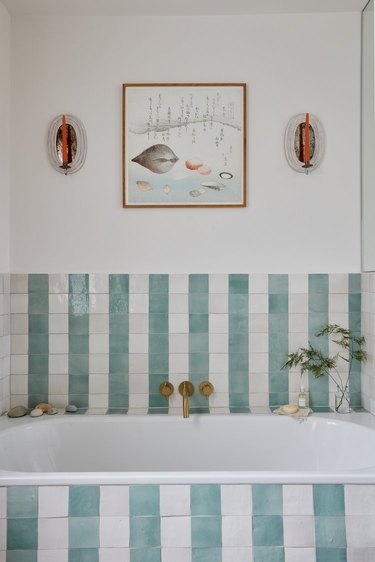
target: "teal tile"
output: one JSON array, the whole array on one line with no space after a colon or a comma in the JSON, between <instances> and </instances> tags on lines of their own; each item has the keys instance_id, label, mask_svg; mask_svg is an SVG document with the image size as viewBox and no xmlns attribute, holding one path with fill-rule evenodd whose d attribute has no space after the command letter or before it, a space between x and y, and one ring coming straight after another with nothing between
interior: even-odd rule
<instances>
[{"instance_id":1,"label":"teal tile","mask_svg":"<svg viewBox=\"0 0 375 562\"><path fill-rule=\"evenodd\" d=\"M269 294L269 314L288 314L288 294Z\"/></svg>"},{"instance_id":2,"label":"teal tile","mask_svg":"<svg viewBox=\"0 0 375 562\"><path fill-rule=\"evenodd\" d=\"M328 274L309 274L308 281L308 287L309 293L329 293L329 278Z\"/></svg>"},{"instance_id":3,"label":"teal tile","mask_svg":"<svg viewBox=\"0 0 375 562\"><path fill-rule=\"evenodd\" d=\"M149 313L157 314L162 313L167 313L169 304L169 298L168 294L160 293L149 293Z\"/></svg>"},{"instance_id":4,"label":"teal tile","mask_svg":"<svg viewBox=\"0 0 375 562\"><path fill-rule=\"evenodd\" d=\"M28 407L32 409L34 409L37 404L48 401L48 381L47 384L47 392L36 394L29 393L28 398ZM42 385L42 389L44 388Z\"/></svg>"},{"instance_id":5,"label":"teal tile","mask_svg":"<svg viewBox=\"0 0 375 562\"><path fill-rule=\"evenodd\" d=\"M330 516L337 515L345 515L344 496L344 486L341 484L321 484L323 485L314 484L313 487L314 509L314 514L317 516L326 515Z\"/></svg>"},{"instance_id":6,"label":"teal tile","mask_svg":"<svg viewBox=\"0 0 375 562\"><path fill-rule=\"evenodd\" d=\"M269 314L268 318L269 334L269 340L272 341L274 334L281 333L285 333L285 330L288 330L288 314L284 313L272 313L274 314Z\"/></svg>"},{"instance_id":7,"label":"teal tile","mask_svg":"<svg viewBox=\"0 0 375 562\"><path fill-rule=\"evenodd\" d=\"M271 274L268 276L269 294L277 294L288 293L288 274Z\"/></svg>"},{"instance_id":8,"label":"teal tile","mask_svg":"<svg viewBox=\"0 0 375 562\"><path fill-rule=\"evenodd\" d=\"M169 289L169 276L165 274L151 274L149 277L149 293L168 293Z\"/></svg>"},{"instance_id":9,"label":"teal tile","mask_svg":"<svg viewBox=\"0 0 375 562\"><path fill-rule=\"evenodd\" d=\"M208 294L204 293L189 293L189 314L208 314Z\"/></svg>"},{"instance_id":10,"label":"teal tile","mask_svg":"<svg viewBox=\"0 0 375 562\"><path fill-rule=\"evenodd\" d=\"M313 294L309 295L309 313L323 313L328 314L328 294L321 294L317 293L319 294Z\"/></svg>"},{"instance_id":11,"label":"teal tile","mask_svg":"<svg viewBox=\"0 0 375 562\"><path fill-rule=\"evenodd\" d=\"M160 516L160 497L159 486L155 485L140 485L138 486L130 486L129 494L130 516Z\"/></svg>"},{"instance_id":12,"label":"teal tile","mask_svg":"<svg viewBox=\"0 0 375 562\"><path fill-rule=\"evenodd\" d=\"M208 333L208 314L189 314L189 331L192 333Z\"/></svg>"},{"instance_id":13,"label":"teal tile","mask_svg":"<svg viewBox=\"0 0 375 562\"><path fill-rule=\"evenodd\" d=\"M130 562L161 562L161 548L131 548L130 551Z\"/></svg>"},{"instance_id":14,"label":"teal tile","mask_svg":"<svg viewBox=\"0 0 375 562\"><path fill-rule=\"evenodd\" d=\"M86 516L91 517L99 515L99 486L93 485L84 485L80 486L70 486L69 491L69 517L84 517Z\"/></svg>"},{"instance_id":15,"label":"teal tile","mask_svg":"<svg viewBox=\"0 0 375 562\"><path fill-rule=\"evenodd\" d=\"M28 321L29 329L29 333L40 334L49 334L48 314L29 314Z\"/></svg>"},{"instance_id":16,"label":"teal tile","mask_svg":"<svg viewBox=\"0 0 375 562\"><path fill-rule=\"evenodd\" d=\"M350 273L349 276L349 293L361 293L361 274L359 273Z\"/></svg>"},{"instance_id":17,"label":"teal tile","mask_svg":"<svg viewBox=\"0 0 375 562\"><path fill-rule=\"evenodd\" d=\"M141 548L150 547L160 547L160 517L150 516L146 516L142 517L130 517L130 547L132 548L143 547Z\"/></svg>"},{"instance_id":18,"label":"teal tile","mask_svg":"<svg viewBox=\"0 0 375 562\"><path fill-rule=\"evenodd\" d=\"M89 335L75 335L69 334L69 354L85 354L89 352Z\"/></svg>"},{"instance_id":19,"label":"teal tile","mask_svg":"<svg viewBox=\"0 0 375 562\"><path fill-rule=\"evenodd\" d=\"M109 339L109 350L110 356L113 354L127 354L129 350L129 339L128 334L110 334Z\"/></svg>"},{"instance_id":20,"label":"teal tile","mask_svg":"<svg viewBox=\"0 0 375 562\"><path fill-rule=\"evenodd\" d=\"M109 314L122 314L129 313L129 298L127 294L109 293Z\"/></svg>"},{"instance_id":21,"label":"teal tile","mask_svg":"<svg viewBox=\"0 0 375 562\"><path fill-rule=\"evenodd\" d=\"M69 354L69 374L74 375L87 375L89 372L89 354Z\"/></svg>"},{"instance_id":22,"label":"teal tile","mask_svg":"<svg viewBox=\"0 0 375 562\"><path fill-rule=\"evenodd\" d=\"M249 318L248 314L229 314L229 333L244 333L248 334L249 330Z\"/></svg>"},{"instance_id":23,"label":"teal tile","mask_svg":"<svg viewBox=\"0 0 375 562\"><path fill-rule=\"evenodd\" d=\"M272 332L269 337L269 343L270 353L277 354L284 354L285 359L287 359L288 349L288 332L282 332ZM281 365L277 369L278 371Z\"/></svg>"},{"instance_id":24,"label":"teal tile","mask_svg":"<svg viewBox=\"0 0 375 562\"><path fill-rule=\"evenodd\" d=\"M192 562L222 562L222 548L192 548Z\"/></svg>"},{"instance_id":25,"label":"teal tile","mask_svg":"<svg viewBox=\"0 0 375 562\"><path fill-rule=\"evenodd\" d=\"M234 376L244 375L248 376L249 370L249 357L248 353L230 353L228 360L228 368L229 374ZM232 379L231 375L230 379Z\"/></svg>"},{"instance_id":26,"label":"teal tile","mask_svg":"<svg viewBox=\"0 0 375 562\"><path fill-rule=\"evenodd\" d=\"M38 518L17 519L7 518L7 550L33 550L37 549L38 537Z\"/></svg>"},{"instance_id":27,"label":"teal tile","mask_svg":"<svg viewBox=\"0 0 375 562\"><path fill-rule=\"evenodd\" d=\"M160 395L159 390L160 384L165 381L168 377L167 373L164 374L154 374L150 375L149 380L149 395L157 395L153 397L152 404L150 400L150 407L153 406L161 407L167 405L164 397ZM152 356L150 356L149 363L152 371ZM160 399L156 399L158 395L159 398Z\"/></svg>"},{"instance_id":28,"label":"teal tile","mask_svg":"<svg viewBox=\"0 0 375 562\"><path fill-rule=\"evenodd\" d=\"M359 312L350 312L349 310L349 326L350 324L352 332L360 333L361 329L361 313Z\"/></svg>"},{"instance_id":29,"label":"teal tile","mask_svg":"<svg viewBox=\"0 0 375 562\"><path fill-rule=\"evenodd\" d=\"M49 339L48 334L29 334L29 354L48 354L49 348Z\"/></svg>"},{"instance_id":30,"label":"teal tile","mask_svg":"<svg viewBox=\"0 0 375 562\"><path fill-rule=\"evenodd\" d=\"M169 324L168 319L168 313L161 314L155 313L149 313L149 333L168 333L168 328Z\"/></svg>"},{"instance_id":31,"label":"teal tile","mask_svg":"<svg viewBox=\"0 0 375 562\"><path fill-rule=\"evenodd\" d=\"M28 293L47 293L48 295L49 289L49 283L48 274L29 274L28 279Z\"/></svg>"},{"instance_id":32,"label":"teal tile","mask_svg":"<svg viewBox=\"0 0 375 562\"><path fill-rule=\"evenodd\" d=\"M69 333L73 335L84 335L89 333L89 314L69 314Z\"/></svg>"},{"instance_id":33,"label":"teal tile","mask_svg":"<svg viewBox=\"0 0 375 562\"><path fill-rule=\"evenodd\" d=\"M6 554L6 562L37 562L37 551L35 550L8 550Z\"/></svg>"},{"instance_id":34,"label":"teal tile","mask_svg":"<svg viewBox=\"0 0 375 562\"><path fill-rule=\"evenodd\" d=\"M208 352L209 346L209 340L208 335L207 333L203 334L200 334L193 333L189 334L189 352L192 353L201 353Z\"/></svg>"},{"instance_id":35,"label":"teal tile","mask_svg":"<svg viewBox=\"0 0 375 562\"><path fill-rule=\"evenodd\" d=\"M360 313L361 311L361 294L356 294L352 293L354 294L349 294L349 311L352 313Z\"/></svg>"},{"instance_id":36,"label":"teal tile","mask_svg":"<svg viewBox=\"0 0 375 562\"><path fill-rule=\"evenodd\" d=\"M221 515L221 492L220 485L191 485L191 512L192 516L217 515Z\"/></svg>"},{"instance_id":37,"label":"teal tile","mask_svg":"<svg viewBox=\"0 0 375 562\"><path fill-rule=\"evenodd\" d=\"M283 521L282 516L276 515L265 515L267 516L253 515L253 546L283 546Z\"/></svg>"},{"instance_id":38,"label":"teal tile","mask_svg":"<svg viewBox=\"0 0 375 562\"><path fill-rule=\"evenodd\" d=\"M88 274L69 274L69 293L76 294L83 294L89 292L89 278Z\"/></svg>"},{"instance_id":39,"label":"teal tile","mask_svg":"<svg viewBox=\"0 0 375 562\"><path fill-rule=\"evenodd\" d=\"M44 314L48 314L48 308L49 310L48 301L48 293L30 293L28 299L28 310L29 314L37 314L35 315Z\"/></svg>"},{"instance_id":40,"label":"teal tile","mask_svg":"<svg viewBox=\"0 0 375 562\"><path fill-rule=\"evenodd\" d=\"M189 277L189 293L208 293L209 287L209 279L207 274L190 274Z\"/></svg>"},{"instance_id":41,"label":"teal tile","mask_svg":"<svg viewBox=\"0 0 375 562\"><path fill-rule=\"evenodd\" d=\"M68 562L99 562L99 550L96 548L86 548L82 549L69 549L68 557Z\"/></svg>"},{"instance_id":42,"label":"teal tile","mask_svg":"<svg viewBox=\"0 0 375 562\"><path fill-rule=\"evenodd\" d=\"M247 274L229 274L229 293L236 294L248 294L249 290L249 278Z\"/></svg>"},{"instance_id":43,"label":"teal tile","mask_svg":"<svg viewBox=\"0 0 375 562\"><path fill-rule=\"evenodd\" d=\"M69 377L69 395L87 395L89 390L89 384L88 375L76 375L76 374ZM74 401L73 404L77 405Z\"/></svg>"},{"instance_id":44,"label":"teal tile","mask_svg":"<svg viewBox=\"0 0 375 562\"><path fill-rule=\"evenodd\" d=\"M89 301L88 294L69 294L69 313L80 315L78 314L88 314L89 310Z\"/></svg>"},{"instance_id":45,"label":"teal tile","mask_svg":"<svg viewBox=\"0 0 375 562\"><path fill-rule=\"evenodd\" d=\"M120 374L122 375L128 373L129 369L129 358L127 354L116 354L112 353L109 357L109 374Z\"/></svg>"},{"instance_id":46,"label":"teal tile","mask_svg":"<svg viewBox=\"0 0 375 562\"><path fill-rule=\"evenodd\" d=\"M284 391L286 392L271 392L269 395L269 406L272 408L277 408L281 406L282 405L287 404L289 399L289 395L288 391Z\"/></svg>"},{"instance_id":47,"label":"teal tile","mask_svg":"<svg viewBox=\"0 0 375 562\"><path fill-rule=\"evenodd\" d=\"M278 484L255 484L252 486L253 502L253 515L282 515L283 511L282 485Z\"/></svg>"},{"instance_id":48,"label":"teal tile","mask_svg":"<svg viewBox=\"0 0 375 562\"><path fill-rule=\"evenodd\" d=\"M209 369L209 353L189 353L189 371L190 375L208 375Z\"/></svg>"},{"instance_id":49,"label":"teal tile","mask_svg":"<svg viewBox=\"0 0 375 562\"><path fill-rule=\"evenodd\" d=\"M117 314L109 314L109 333L110 335L114 334L119 335L127 335L129 332L129 315L124 313L124 314L119 313Z\"/></svg>"},{"instance_id":50,"label":"teal tile","mask_svg":"<svg viewBox=\"0 0 375 562\"><path fill-rule=\"evenodd\" d=\"M315 531L316 547L334 548L341 548L346 547L345 522L345 516L315 516Z\"/></svg>"},{"instance_id":51,"label":"teal tile","mask_svg":"<svg viewBox=\"0 0 375 562\"><path fill-rule=\"evenodd\" d=\"M69 517L69 547L72 549L95 548L99 548L99 517Z\"/></svg>"},{"instance_id":52,"label":"teal tile","mask_svg":"<svg viewBox=\"0 0 375 562\"><path fill-rule=\"evenodd\" d=\"M249 299L248 294L229 294L228 304L229 308L229 315L236 314L248 315L249 309Z\"/></svg>"},{"instance_id":53,"label":"teal tile","mask_svg":"<svg viewBox=\"0 0 375 562\"><path fill-rule=\"evenodd\" d=\"M129 278L128 274L109 274L109 293L128 294L129 292Z\"/></svg>"},{"instance_id":54,"label":"teal tile","mask_svg":"<svg viewBox=\"0 0 375 562\"><path fill-rule=\"evenodd\" d=\"M229 404L230 412L244 413L248 413L249 411L249 406L248 391L247 393L237 394L230 392L229 400Z\"/></svg>"},{"instance_id":55,"label":"teal tile","mask_svg":"<svg viewBox=\"0 0 375 562\"><path fill-rule=\"evenodd\" d=\"M253 562L285 562L284 548L282 547L253 547ZM299 562L303 562L302 558Z\"/></svg>"},{"instance_id":56,"label":"teal tile","mask_svg":"<svg viewBox=\"0 0 375 562\"><path fill-rule=\"evenodd\" d=\"M48 375L49 356L46 354L29 354L28 358L29 370L29 374L39 374Z\"/></svg>"},{"instance_id":57,"label":"teal tile","mask_svg":"<svg viewBox=\"0 0 375 562\"><path fill-rule=\"evenodd\" d=\"M269 386L273 393L284 392L288 392L288 372L284 371L278 371L269 373ZM280 366L281 363L277 364Z\"/></svg>"},{"instance_id":58,"label":"teal tile","mask_svg":"<svg viewBox=\"0 0 375 562\"><path fill-rule=\"evenodd\" d=\"M160 374L164 374L168 379L167 374L169 371L169 358L168 354L152 354L152 360L149 364L149 374L151 375Z\"/></svg>"},{"instance_id":59,"label":"teal tile","mask_svg":"<svg viewBox=\"0 0 375 562\"><path fill-rule=\"evenodd\" d=\"M11 519L20 518L26 519L27 518L37 518L38 514L38 488L35 486L16 486L12 487L9 487L7 493L7 517Z\"/></svg>"},{"instance_id":60,"label":"teal tile","mask_svg":"<svg viewBox=\"0 0 375 562\"><path fill-rule=\"evenodd\" d=\"M129 397L128 394L122 393L124 394L117 394L109 395L109 404L110 410L106 413L117 414L126 414L128 410Z\"/></svg>"},{"instance_id":61,"label":"teal tile","mask_svg":"<svg viewBox=\"0 0 375 562\"><path fill-rule=\"evenodd\" d=\"M198 548L221 547L222 543L221 527L222 521L220 516L208 516L202 517L191 517L191 528L192 548Z\"/></svg>"},{"instance_id":62,"label":"teal tile","mask_svg":"<svg viewBox=\"0 0 375 562\"><path fill-rule=\"evenodd\" d=\"M244 354L248 353L249 347L249 342L248 334L244 333L229 333L229 354Z\"/></svg>"},{"instance_id":63,"label":"teal tile","mask_svg":"<svg viewBox=\"0 0 375 562\"><path fill-rule=\"evenodd\" d=\"M161 333L163 334L149 334L149 354L162 353L168 353L169 343L169 338L168 334Z\"/></svg>"},{"instance_id":64,"label":"teal tile","mask_svg":"<svg viewBox=\"0 0 375 562\"><path fill-rule=\"evenodd\" d=\"M316 548L316 562L347 562L347 548ZM362 559L365 560L365 558Z\"/></svg>"}]
</instances>

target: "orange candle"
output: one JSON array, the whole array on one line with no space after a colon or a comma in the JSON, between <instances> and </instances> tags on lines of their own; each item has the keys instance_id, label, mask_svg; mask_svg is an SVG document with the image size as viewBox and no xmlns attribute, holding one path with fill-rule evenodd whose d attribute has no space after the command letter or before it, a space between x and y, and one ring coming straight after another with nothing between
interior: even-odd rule
<instances>
[{"instance_id":1,"label":"orange candle","mask_svg":"<svg viewBox=\"0 0 375 562\"><path fill-rule=\"evenodd\" d=\"M67 138L67 134L66 117L64 114L62 117L62 149L63 165L68 163L68 153Z\"/></svg>"},{"instance_id":2,"label":"orange candle","mask_svg":"<svg viewBox=\"0 0 375 562\"><path fill-rule=\"evenodd\" d=\"M309 113L306 113L305 132L305 163L310 161L310 143L309 124Z\"/></svg>"}]
</instances>

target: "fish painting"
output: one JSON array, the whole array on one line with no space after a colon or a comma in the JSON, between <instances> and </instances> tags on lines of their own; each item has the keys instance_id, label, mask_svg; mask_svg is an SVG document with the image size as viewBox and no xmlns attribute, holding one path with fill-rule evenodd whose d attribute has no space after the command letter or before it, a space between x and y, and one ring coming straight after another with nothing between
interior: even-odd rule
<instances>
[{"instance_id":1,"label":"fish painting","mask_svg":"<svg viewBox=\"0 0 375 562\"><path fill-rule=\"evenodd\" d=\"M157 174L163 174L170 171L179 159L171 149L171 148L163 144L154 144L132 159L132 161L144 167Z\"/></svg>"}]
</instances>

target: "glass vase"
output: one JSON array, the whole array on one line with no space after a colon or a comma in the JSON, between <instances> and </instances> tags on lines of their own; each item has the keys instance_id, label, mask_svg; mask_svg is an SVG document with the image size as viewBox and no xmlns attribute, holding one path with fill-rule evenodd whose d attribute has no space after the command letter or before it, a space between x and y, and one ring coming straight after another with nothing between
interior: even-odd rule
<instances>
[{"instance_id":1,"label":"glass vase","mask_svg":"<svg viewBox=\"0 0 375 562\"><path fill-rule=\"evenodd\" d=\"M335 395L335 410L337 413L346 414L351 412L350 403L350 399L348 387L347 386L343 389L338 387L337 388Z\"/></svg>"}]
</instances>

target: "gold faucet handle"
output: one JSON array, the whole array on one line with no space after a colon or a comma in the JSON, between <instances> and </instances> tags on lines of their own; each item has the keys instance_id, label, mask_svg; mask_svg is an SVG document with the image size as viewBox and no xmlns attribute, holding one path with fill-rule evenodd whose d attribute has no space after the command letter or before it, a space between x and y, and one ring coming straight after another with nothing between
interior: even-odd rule
<instances>
[{"instance_id":1,"label":"gold faucet handle","mask_svg":"<svg viewBox=\"0 0 375 562\"><path fill-rule=\"evenodd\" d=\"M184 381L182 382L181 382L178 389L180 394L183 396L187 396L189 397L193 395L194 391L194 385L189 381Z\"/></svg>"},{"instance_id":2,"label":"gold faucet handle","mask_svg":"<svg viewBox=\"0 0 375 562\"><path fill-rule=\"evenodd\" d=\"M208 399L210 395L214 392L214 388L213 384L209 381L202 381L199 386L199 390L200 394L204 396Z\"/></svg>"},{"instance_id":3,"label":"gold faucet handle","mask_svg":"<svg viewBox=\"0 0 375 562\"><path fill-rule=\"evenodd\" d=\"M166 398L167 400L172 395L174 391L174 387L173 384L168 381L165 381L161 383L159 387L160 394Z\"/></svg>"}]
</instances>

